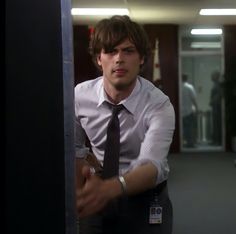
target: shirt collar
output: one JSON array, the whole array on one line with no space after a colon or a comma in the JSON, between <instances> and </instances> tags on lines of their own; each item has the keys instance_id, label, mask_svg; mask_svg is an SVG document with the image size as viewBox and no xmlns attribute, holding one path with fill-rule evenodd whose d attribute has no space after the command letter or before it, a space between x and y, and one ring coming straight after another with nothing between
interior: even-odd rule
<instances>
[{"instance_id":1,"label":"shirt collar","mask_svg":"<svg viewBox=\"0 0 236 234\"><path fill-rule=\"evenodd\" d=\"M100 79L98 83L97 90L98 98L98 102L97 107L101 106L105 101L108 101L108 99L103 87L103 79Z\"/></svg>"},{"instance_id":2,"label":"shirt collar","mask_svg":"<svg viewBox=\"0 0 236 234\"><path fill-rule=\"evenodd\" d=\"M126 99L122 100L119 104L123 104L126 109L133 114L134 114L135 109L138 103L138 99L134 97L140 92L141 86L140 78L138 75L137 80L135 86L132 92ZM100 79L97 88L98 98L98 102L97 107L101 106L104 102L110 102L108 99L108 98L103 86L103 79Z\"/></svg>"}]
</instances>

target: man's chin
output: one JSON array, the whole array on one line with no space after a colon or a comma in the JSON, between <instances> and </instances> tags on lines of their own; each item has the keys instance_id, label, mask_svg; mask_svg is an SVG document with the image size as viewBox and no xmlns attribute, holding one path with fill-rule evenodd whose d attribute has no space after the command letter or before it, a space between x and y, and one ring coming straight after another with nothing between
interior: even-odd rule
<instances>
[{"instance_id":1,"label":"man's chin","mask_svg":"<svg viewBox=\"0 0 236 234\"><path fill-rule=\"evenodd\" d=\"M114 86L116 89L120 91L125 90L132 84L130 83L131 84L127 83L117 82Z\"/></svg>"},{"instance_id":2,"label":"man's chin","mask_svg":"<svg viewBox=\"0 0 236 234\"><path fill-rule=\"evenodd\" d=\"M117 90L122 91L128 89L133 86L136 81L136 79L131 79L128 77L115 77L117 78L113 79L113 85Z\"/></svg>"}]
</instances>

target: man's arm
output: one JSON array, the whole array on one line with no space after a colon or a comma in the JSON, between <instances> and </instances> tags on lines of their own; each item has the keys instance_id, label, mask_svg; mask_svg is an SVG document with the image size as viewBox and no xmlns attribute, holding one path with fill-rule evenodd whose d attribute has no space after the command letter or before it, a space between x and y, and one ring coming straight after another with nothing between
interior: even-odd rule
<instances>
[{"instance_id":1,"label":"man's arm","mask_svg":"<svg viewBox=\"0 0 236 234\"><path fill-rule=\"evenodd\" d=\"M95 213L103 209L106 204L110 201L118 197L122 196L124 192L120 183L117 177L109 179L103 180L99 177L95 175L91 175L88 167L83 167L81 173L83 178L87 178L81 190L77 194L77 208L79 217L84 217ZM124 175L126 187L125 195L134 195L142 192L155 186L156 184L157 170L155 166L151 163L148 163L138 166Z\"/></svg>"},{"instance_id":2,"label":"man's arm","mask_svg":"<svg viewBox=\"0 0 236 234\"><path fill-rule=\"evenodd\" d=\"M150 162L147 163L139 166L138 166L131 171L125 174L124 177L127 187L126 193L128 194L126 195L132 195L140 193L145 191L156 186L156 182L157 176L158 175L157 168Z\"/></svg>"}]
</instances>

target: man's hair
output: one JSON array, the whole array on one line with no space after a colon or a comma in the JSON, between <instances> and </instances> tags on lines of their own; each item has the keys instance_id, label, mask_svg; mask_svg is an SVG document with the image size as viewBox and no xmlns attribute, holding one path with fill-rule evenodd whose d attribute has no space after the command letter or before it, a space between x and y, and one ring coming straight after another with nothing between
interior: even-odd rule
<instances>
[{"instance_id":1,"label":"man's hair","mask_svg":"<svg viewBox=\"0 0 236 234\"><path fill-rule=\"evenodd\" d=\"M146 63L147 56L150 51L150 44L148 38L144 29L140 25L133 21L127 16L119 16L115 15L108 19L104 19L99 22L95 27L91 37L89 49L90 55L92 56L93 60L98 67L97 61L97 57L100 53L103 48L105 52L113 51L111 50L121 43L127 38L134 44L141 58L143 58Z\"/></svg>"},{"instance_id":2,"label":"man's hair","mask_svg":"<svg viewBox=\"0 0 236 234\"><path fill-rule=\"evenodd\" d=\"M212 80L216 81L220 81L219 80L221 76L220 72L217 70L216 70L212 72L211 76Z\"/></svg>"},{"instance_id":3,"label":"man's hair","mask_svg":"<svg viewBox=\"0 0 236 234\"><path fill-rule=\"evenodd\" d=\"M186 74L182 74L182 81L185 82L188 80L188 75Z\"/></svg>"}]
</instances>

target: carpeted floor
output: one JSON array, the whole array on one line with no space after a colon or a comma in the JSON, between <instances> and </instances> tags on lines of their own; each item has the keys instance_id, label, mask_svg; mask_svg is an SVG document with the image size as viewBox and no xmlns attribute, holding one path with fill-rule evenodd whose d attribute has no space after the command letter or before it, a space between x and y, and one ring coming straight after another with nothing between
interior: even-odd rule
<instances>
[{"instance_id":1,"label":"carpeted floor","mask_svg":"<svg viewBox=\"0 0 236 234\"><path fill-rule=\"evenodd\" d=\"M174 229L173 234L236 234L236 169L234 162L236 155L232 153L210 153L191 153L173 154L169 155L169 161L171 170L169 180L169 192L173 204L174 214Z\"/></svg>"}]
</instances>

